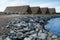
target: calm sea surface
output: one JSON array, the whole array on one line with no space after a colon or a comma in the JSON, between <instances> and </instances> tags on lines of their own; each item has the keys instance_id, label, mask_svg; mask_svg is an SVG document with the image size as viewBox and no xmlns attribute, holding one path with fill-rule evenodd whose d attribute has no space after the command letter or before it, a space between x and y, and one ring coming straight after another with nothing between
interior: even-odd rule
<instances>
[{"instance_id":1,"label":"calm sea surface","mask_svg":"<svg viewBox=\"0 0 60 40\"><path fill-rule=\"evenodd\" d=\"M60 18L54 18L50 20L49 20L47 25L45 25L45 29L46 29L50 32L58 36L60 36Z\"/></svg>"}]
</instances>

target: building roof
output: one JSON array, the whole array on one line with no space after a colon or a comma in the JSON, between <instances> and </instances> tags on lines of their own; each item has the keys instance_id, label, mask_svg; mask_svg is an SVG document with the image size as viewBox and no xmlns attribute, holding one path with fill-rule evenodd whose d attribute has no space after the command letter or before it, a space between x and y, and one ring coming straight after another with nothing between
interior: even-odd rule
<instances>
[{"instance_id":1,"label":"building roof","mask_svg":"<svg viewBox=\"0 0 60 40\"><path fill-rule=\"evenodd\" d=\"M41 13L40 7L31 7L32 14L33 13Z\"/></svg>"},{"instance_id":2,"label":"building roof","mask_svg":"<svg viewBox=\"0 0 60 40\"><path fill-rule=\"evenodd\" d=\"M41 8L42 14L50 13L49 12L47 7L46 6L45 8Z\"/></svg>"},{"instance_id":3,"label":"building roof","mask_svg":"<svg viewBox=\"0 0 60 40\"><path fill-rule=\"evenodd\" d=\"M55 13L56 13L56 12L55 8L49 8L49 12L50 14Z\"/></svg>"},{"instance_id":4,"label":"building roof","mask_svg":"<svg viewBox=\"0 0 60 40\"><path fill-rule=\"evenodd\" d=\"M22 12L27 12L27 11L29 7L30 6L26 5L24 6L15 6L7 7L4 12L17 12L15 13Z\"/></svg>"},{"instance_id":5,"label":"building roof","mask_svg":"<svg viewBox=\"0 0 60 40\"><path fill-rule=\"evenodd\" d=\"M23 6L15 6L7 7L4 12L11 13L35 13L40 14L40 13L44 14L51 13L56 13L55 8L49 8L47 7L41 8L38 6L39 7L34 6L36 7L30 7L29 5L25 5Z\"/></svg>"}]
</instances>

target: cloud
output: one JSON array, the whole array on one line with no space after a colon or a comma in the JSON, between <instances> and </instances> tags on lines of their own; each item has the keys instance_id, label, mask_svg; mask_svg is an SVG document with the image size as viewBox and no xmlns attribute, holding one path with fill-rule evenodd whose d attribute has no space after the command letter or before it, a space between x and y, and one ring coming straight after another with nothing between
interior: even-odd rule
<instances>
[{"instance_id":1,"label":"cloud","mask_svg":"<svg viewBox=\"0 0 60 40\"><path fill-rule=\"evenodd\" d=\"M57 5L59 3L57 2L47 2L45 3L41 2L43 3L31 4L31 6L35 6L46 7L53 7Z\"/></svg>"},{"instance_id":2,"label":"cloud","mask_svg":"<svg viewBox=\"0 0 60 40\"><path fill-rule=\"evenodd\" d=\"M54 8L56 9L56 12L60 12L60 2L59 2L53 1L55 2L50 2L42 3L38 4L40 3L35 4L31 4L31 6L38 6L43 7Z\"/></svg>"},{"instance_id":3,"label":"cloud","mask_svg":"<svg viewBox=\"0 0 60 40\"><path fill-rule=\"evenodd\" d=\"M47 7L52 8L56 8L56 11L59 12L60 12L60 5L59 7L60 2L58 1L53 1L49 0L51 1L47 0L48 1L40 0L36 1L38 0L3 0L5 1L1 0L0 1L0 11L4 11L4 9L8 6L14 6L27 5L34 6Z\"/></svg>"},{"instance_id":4,"label":"cloud","mask_svg":"<svg viewBox=\"0 0 60 40\"><path fill-rule=\"evenodd\" d=\"M60 12L60 8L59 4L60 4L59 2L47 2L49 3L44 3L40 4L40 7L44 7L55 8L56 10L56 12Z\"/></svg>"},{"instance_id":5,"label":"cloud","mask_svg":"<svg viewBox=\"0 0 60 40\"><path fill-rule=\"evenodd\" d=\"M2 1L4 0L0 0L0 4L5 3L7 0Z\"/></svg>"},{"instance_id":6,"label":"cloud","mask_svg":"<svg viewBox=\"0 0 60 40\"><path fill-rule=\"evenodd\" d=\"M8 6L15 6L22 5L26 2L23 0L12 0L14 1L10 0L3 0L5 1L1 0L0 1L0 11L4 11L4 9Z\"/></svg>"}]
</instances>

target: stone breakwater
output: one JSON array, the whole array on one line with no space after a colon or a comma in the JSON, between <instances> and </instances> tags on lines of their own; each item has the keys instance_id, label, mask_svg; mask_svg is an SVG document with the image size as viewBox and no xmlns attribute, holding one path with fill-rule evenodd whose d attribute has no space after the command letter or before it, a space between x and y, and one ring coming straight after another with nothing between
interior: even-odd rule
<instances>
[{"instance_id":1,"label":"stone breakwater","mask_svg":"<svg viewBox=\"0 0 60 40\"><path fill-rule=\"evenodd\" d=\"M58 18L60 16L25 16L27 17L15 18L17 19L12 19L10 23L9 21L9 23L6 27L10 30L10 32L5 40L7 40L7 38L8 38L12 40L19 40L17 39L22 40L60 40L60 38L58 36L53 34L44 28L44 27L48 22L47 21L53 18Z\"/></svg>"}]
</instances>

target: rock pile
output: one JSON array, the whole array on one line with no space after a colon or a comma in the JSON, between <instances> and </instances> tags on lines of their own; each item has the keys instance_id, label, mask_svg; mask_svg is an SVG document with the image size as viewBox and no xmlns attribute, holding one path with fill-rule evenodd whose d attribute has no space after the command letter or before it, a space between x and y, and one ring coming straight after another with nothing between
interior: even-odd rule
<instances>
[{"instance_id":1,"label":"rock pile","mask_svg":"<svg viewBox=\"0 0 60 40\"><path fill-rule=\"evenodd\" d=\"M56 18L55 17L51 17L45 16L47 17L43 16L27 16L25 17L13 19L10 23L9 21L9 25L5 26L10 30L10 34L8 35L10 39L15 40L19 39L22 40L29 40L27 39L32 40L58 40L56 35L54 35L51 33L45 30L44 25L48 24L47 23L47 19L48 20L52 18Z\"/></svg>"}]
</instances>

